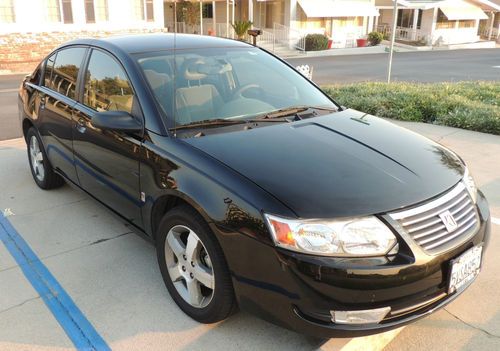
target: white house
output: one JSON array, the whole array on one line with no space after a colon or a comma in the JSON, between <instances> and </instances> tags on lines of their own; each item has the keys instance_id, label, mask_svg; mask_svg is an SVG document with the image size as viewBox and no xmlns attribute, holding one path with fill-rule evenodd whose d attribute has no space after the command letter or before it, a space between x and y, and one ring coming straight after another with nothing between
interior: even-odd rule
<instances>
[{"instance_id":1,"label":"white house","mask_svg":"<svg viewBox=\"0 0 500 351\"><path fill-rule=\"evenodd\" d=\"M396 39L410 43L436 46L478 42L481 36L480 23L483 23L483 27L489 29L492 37L494 33L490 26L495 24L495 13L500 11L500 4L486 0L398 0L398 13ZM385 33L390 33L394 17L392 0L376 0L376 6L381 13L377 23L377 29Z\"/></svg>"}]
</instances>

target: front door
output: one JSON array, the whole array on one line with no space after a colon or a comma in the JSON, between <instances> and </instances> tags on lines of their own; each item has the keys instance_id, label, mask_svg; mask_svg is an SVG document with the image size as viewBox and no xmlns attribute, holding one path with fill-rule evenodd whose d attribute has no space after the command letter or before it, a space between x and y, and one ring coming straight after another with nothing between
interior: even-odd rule
<instances>
[{"instance_id":1,"label":"front door","mask_svg":"<svg viewBox=\"0 0 500 351\"><path fill-rule=\"evenodd\" d=\"M141 135L101 129L94 127L91 122L93 116L96 112L114 110L127 111L138 118L142 118L140 111L129 80L121 64L107 52L93 49L90 55L86 72L84 78L83 96L81 102L75 105L74 110L73 148L77 173L82 188L137 226L142 228L141 209L141 201L139 179L139 154L141 146Z\"/></svg>"}]
</instances>

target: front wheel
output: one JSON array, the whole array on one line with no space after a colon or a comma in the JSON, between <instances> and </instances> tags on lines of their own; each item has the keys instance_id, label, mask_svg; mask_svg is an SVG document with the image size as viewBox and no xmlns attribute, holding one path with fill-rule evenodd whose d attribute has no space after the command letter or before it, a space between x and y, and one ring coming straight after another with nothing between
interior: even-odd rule
<instances>
[{"instance_id":1,"label":"front wheel","mask_svg":"<svg viewBox=\"0 0 500 351\"><path fill-rule=\"evenodd\" d=\"M212 323L220 321L228 317L235 309L235 299L230 276L222 250L207 224L199 214L191 208L186 206L180 206L173 209L166 214L159 225L156 245L159 265L166 286L174 301L187 315L201 323Z\"/></svg>"}]
</instances>

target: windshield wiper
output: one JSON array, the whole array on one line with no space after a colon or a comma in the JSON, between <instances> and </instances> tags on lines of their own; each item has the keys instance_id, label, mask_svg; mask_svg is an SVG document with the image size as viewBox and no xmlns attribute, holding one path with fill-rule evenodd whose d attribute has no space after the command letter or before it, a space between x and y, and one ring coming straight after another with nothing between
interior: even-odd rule
<instances>
[{"instance_id":1,"label":"windshield wiper","mask_svg":"<svg viewBox=\"0 0 500 351\"><path fill-rule=\"evenodd\" d=\"M320 110L324 110L334 112L337 110L333 108L332 108L317 106L295 106L287 108L286 108L267 113L257 118L257 120L270 119L285 117L296 115L299 113L304 112L311 109Z\"/></svg>"},{"instance_id":2,"label":"windshield wiper","mask_svg":"<svg viewBox=\"0 0 500 351\"><path fill-rule=\"evenodd\" d=\"M242 120L238 120L216 119L208 119L206 120L205 120L193 122L186 124L180 125L173 128L170 128L171 132L173 130L194 129L198 128L215 127L233 125L240 124L244 124L248 121Z\"/></svg>"}]
</instances>

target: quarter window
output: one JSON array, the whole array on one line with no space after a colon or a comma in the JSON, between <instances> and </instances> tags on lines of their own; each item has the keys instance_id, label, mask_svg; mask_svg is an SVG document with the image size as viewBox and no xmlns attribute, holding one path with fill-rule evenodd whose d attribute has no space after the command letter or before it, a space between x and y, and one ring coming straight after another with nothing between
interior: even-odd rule
<instances>
[{"instance_id":1,"label":"quarter window","mask_svg":"<svg viewBox=\"0 0 500 351\"><path fill-rule=\"evenodd\" d=\"M86 49L84 48L70 48L66 49L60 50L55 57L55 62L52 55L48 60L45 77L45 86L66 96L72 99L76 99L76 83L78 75Z\"/></svg>"},{"instance_id":2,"label":"quarter window","mask_svg":"<svg viewBox=\"0 0 500 351\"><path fill-rule=\"evenodd\" d=\"M131 113L134 95L129 81L124 71L119 63L109 55L98 50L94 50L90 59L85 78L84 104L89 107L97 111L105 111L116 110L125 111Z\"/></svg>"}]
</instances>

